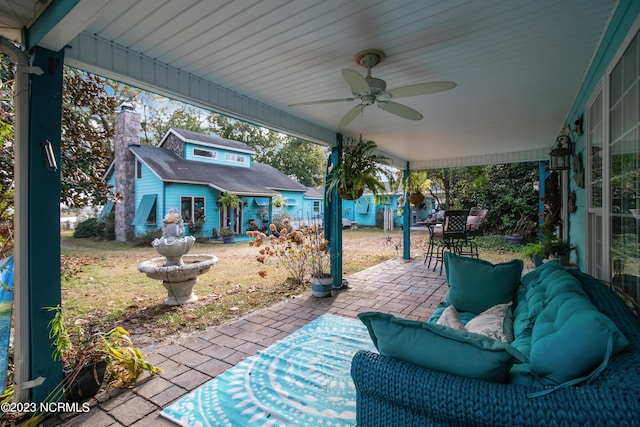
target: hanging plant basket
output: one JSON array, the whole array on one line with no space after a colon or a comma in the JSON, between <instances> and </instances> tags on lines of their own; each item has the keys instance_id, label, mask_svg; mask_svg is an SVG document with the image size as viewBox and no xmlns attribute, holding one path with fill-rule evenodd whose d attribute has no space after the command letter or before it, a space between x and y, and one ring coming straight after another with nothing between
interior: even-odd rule
<instances>
[{"instance_id":1,"label":"hanging plant basket","mask_svg":"<svg viewBox=\"0 0 640 427\"><path fill-rule=\"evenodd\" d=\"M338 187L338 193L339 197L345 200L356 200L360 197L361 197L364 191L364 188L356 189L346 189L342 187Z\"/></svg>"},{"instance_id":2,"label":"hanging plant basket","mask_svg":"<svg viewBox=\"0 0 640 427\"><path fill-rule=\"evenodd\" d=\"M419 193L411 193L409 197L409 201L415 206L419 206L424 201L425 197L423 194Z\"/></svg>"}]
</instances>

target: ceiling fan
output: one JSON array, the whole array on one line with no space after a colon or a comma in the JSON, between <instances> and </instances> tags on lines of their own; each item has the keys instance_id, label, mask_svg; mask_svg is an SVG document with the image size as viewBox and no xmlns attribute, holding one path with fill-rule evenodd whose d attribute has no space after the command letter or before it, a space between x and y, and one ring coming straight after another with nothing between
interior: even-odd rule
<instances>
[{"instance_id":1,"label":"ceiling fan","mask_svg":"<svg viewBox=\"0 0 640 427\"><path fill-rule=\"evenodd\" d=\"M391 99L422 95L449 90L455 88L457 83L446 81L414 84L386 90L386 81L371 76L371 69L385 59L385 54L381 50L373 49L368 49L357 53L354 57L354 61L367 69L366 77L351 69L342 69L342 75L351 88L353 97L340 99L330 99L290 104L289 106L295 106L319 104L342 102L347 102L355 100L360 100L359 104L349 110L339 123L340 128L346 126L350 123L369 105L375 104L381 109L398 116L412 120L420 120L424 117L420 112L401 104L388 100Z\"/></svg>"}]
</instances>

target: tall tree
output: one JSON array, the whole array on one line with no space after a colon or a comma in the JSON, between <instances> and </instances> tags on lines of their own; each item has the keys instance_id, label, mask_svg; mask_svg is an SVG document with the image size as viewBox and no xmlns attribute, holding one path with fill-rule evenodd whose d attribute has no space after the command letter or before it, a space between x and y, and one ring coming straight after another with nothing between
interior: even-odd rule
<instances>
[{"instance_id":1,"label":"tall tree","mask_svg":"<svg viewBox=\"0 0 640 427\"><path fill-rule=\"evenodd\" d=\"M324 168L326 161L327 155L321 147L297 138L286 137L283 145L278 152L278 155L272 165L297 181L306 186L311 187L315 187L324 183Z\"/></svg>"},{"instance_id":2,"label":"tall tree","mask_svg":"<svg viewBox=\"0 0 640 427\"><path fill-rule=\"evenodd\" d=\"M113 116L116 104L114 97L110 95L106 80L96 75L65 66L62 114L62 124L61 144L62 158L61 199L68 207L81 207L90 204L105 203L109 193L107 183L103 180L105 172L112 159Z\"/></svg>"},{"instance_id":3,"label":"tall tree","mask_svg":"<svg viewBox=\"0 0 640 427\"><path fill-rule=\"evenodd\" d=\"M13 246L13 215L14 209L13 156L14 126L14 74L15 68L7 56L0 54L0 101L1 105L0 114L0 258L4 258L11 250Z\"/></svg>"}]
</instances>

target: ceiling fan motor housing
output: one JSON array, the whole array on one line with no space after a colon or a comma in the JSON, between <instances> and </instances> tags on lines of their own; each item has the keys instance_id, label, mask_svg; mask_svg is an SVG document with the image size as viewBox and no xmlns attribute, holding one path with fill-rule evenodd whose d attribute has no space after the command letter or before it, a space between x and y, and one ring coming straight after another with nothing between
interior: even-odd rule
<instances>
[{"instance_id":1,"label":"ceiling fan motor housing","mask_svg":"<svg viewBox=\"0 0 640 427\"><path fill-rule=\"evenodd\" d=\"M386 91L386 83L384 80L376 78L370 77L368 77L364 80L366 80L370 87L371 92L373 95L377 95L382 93Z\"/></svg>"}]
</instances>

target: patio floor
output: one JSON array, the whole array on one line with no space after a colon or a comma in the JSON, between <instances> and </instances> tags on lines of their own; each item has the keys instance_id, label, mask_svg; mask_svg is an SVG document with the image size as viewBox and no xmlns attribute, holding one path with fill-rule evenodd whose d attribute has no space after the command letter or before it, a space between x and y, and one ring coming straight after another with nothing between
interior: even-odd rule
<instances>
[{"instance_id":1,"label":"patio floor","mask_svg":"<svg viewBox=\"0 0 640 427\"><path fill-rule=\"evenodd\" d=\"M333 296L328 298L314 298L310 292L263 309L229 323L193 333L173 343L155 347L143 349L149 360L162 368L162 372L152 378L144 378L131 390L116 390L98 395L91 411L76 416L60 414L46 425L107 427L112 426L175 426L159 415L160 411L170 403L218 375L257 351L271 345L324 313L331 313L349 317L356 317L358 313L366 311L380 311L415 320L427 320L446 293L445 274L440 275L423 265L423 257L418 257L411 260L396 259L382 263L348 277L348 288L333 292Z\"/></svg>"}]
</instances>

